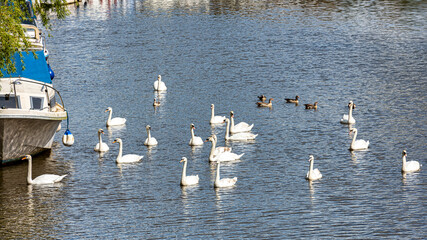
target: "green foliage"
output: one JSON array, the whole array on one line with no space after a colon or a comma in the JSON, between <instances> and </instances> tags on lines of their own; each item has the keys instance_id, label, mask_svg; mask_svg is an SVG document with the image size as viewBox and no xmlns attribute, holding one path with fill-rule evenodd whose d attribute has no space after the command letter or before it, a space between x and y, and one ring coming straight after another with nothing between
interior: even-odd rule
<instances>
[{"instance_id":1,"label":"green foliage","mask_svg":"<svg viewBox=\"0 0 427 240\"><path fill-rule=\"evenodd\" d=\"M0 69L4 69L8 73L15 72L16 70L13 57L16 52L25 51L27 54L32 44L25 38L25 29L21 26L21 22L30 18L27 13L28 10L24 0L0 0ZM53 4L46 4L41 2L41 0L33 0L33 6L34 14L40 18L42 23L49 32L51 29L50 20L52 13L57 16L58 19L64 19L69 13L65 5L64 6L65 0L48 0ZM0 71L0 78L3 75Z\"/></svg>"}]
</instances>

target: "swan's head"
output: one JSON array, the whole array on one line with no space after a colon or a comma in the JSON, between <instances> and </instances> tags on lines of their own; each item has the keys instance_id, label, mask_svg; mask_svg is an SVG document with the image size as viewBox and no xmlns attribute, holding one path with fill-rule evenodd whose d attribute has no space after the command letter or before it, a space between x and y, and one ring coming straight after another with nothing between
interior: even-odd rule
<instances>
[{"instance_id":1,"label":"swan's head","mask_svg":"<svg viewBox=\"0 0 427 240\"><path fill-rule=\"evenodd\" d=\"M30 155L26 155L20 160L32 160L32 156Z\"/></svg>"},{"instance_id":2,"label":"swan's head","mask_svg":"<svg viewBox=\"0 0 427 240\"><path fill-rule=\"evenodd\" d=\"M234 117L234 112L232 111L230 111L230 116L233 117Z\"/></svg>"},{"instance_id":3,"label":"swan's head","mask_svg":"<svg viewBox=\"0 0 427 240\"><path fill-rule=\"evenodd\" d=\"M190 127L191 129L195 129L195 125L192 123Z\"/></svg>"},{"instance_id":4,"label":"swan's head","mask_svg":"<svg viewBox=\"0 0 427 240\"><path fill-rule=\"evenodd\" d=\"M149 125L147 125L146 128L146 130L151 130L151 126Z\"/></svg>"},{"instance_id":5,"label":"swan's head","mask_svg":"<svg viewBox=\"0 0 427 240\"><path fill-rule=\"evenodd\" d=\"M351 128L349 134L352 133L356 133L357 131L357 129L355 128Z\"/></svg>"},{"instance_id":6,"label":"swan's head","mask_svg":"<svg viewBox=\"0 0 427 240\"><path fill-rule=\"evenodd\" d=\"M407 153L405 149L404 151L403 149L402 156L407 156Z\"/></svg>"},{"instance_id":7,"label":"swan's head","mask_svg":"<svg viewBox=\"0 0 427 240\"><path fill-rule=\"evenodd\" d=\"M223 122L224 123L228 123L229 121L228 117L227 119L226 117ZM233 116L232 115L232 117L233 117Z\"/></svg>"},{"instance_id":8,"label":"swan's head","mask_svg":"<svg viewBox=\"0 0 427 240\"><path fill-rule=\"evenodd\" d=\"M179 161L182 162L187 162L187 158L185 157L181 157L183 158Z\"/></svg>"},{"instance_id":9,"label":"swan's head","mask_svg":"<svg viewBox=\"0 0 427 240\"><path fill-rule=\"evenodd\" d=\"M309 162L314 160L314 156L312 155L310 155L309 158L308 162L309 160Z\"/></svg>"},{"instance_id":10,"label":"swan's head","mask_svg":"<svg viewBox=\"0 0 427 240\"><path fill-rule=\"evenodd\" d=\"M208 137L205 141L206 142L210 141L213 142L214 140L213 136Z\"/></svg>"},{"instance_id":11,"label":"swan's head","mask_svg":"<svg viewBox=\"0 0 427 240\"><path fill-rule=\"evenodd\" d=\"M112 108L110 107L106 107L108 108L104 111L107 112L112 110Z\"/></svg>"},{"instance_id":12,"label":"swan's head","mask_svg":"<svg viewBox=\"0 0 427 240\"><path fill-rule=\"evenodd\" d=\"M116 138L113 142L114 143L122 143L122 140L120 138Z\"/></svg>"},{"instance_id":13,"label":"swan's head","mask_svg":"<svg viewBox=\"0 0 427 240\"><path fill-rule=\"evenodd\" d=\"M103 129L99 129L98 132L99 133L100 133L104 134L104 130Z\"/></svg>"},{"instance_id":14,"label":"swan's head","mask_svg":"<svg viewBox=\"0 0 427 240\"><path fill-rule=\"evenodd\" d=\"M211 109L214 109L214 104L211 104Z\"/></svg>"},{"instance_id":15,"label":"swan's head","mask_svg":"<svg viewBox=\"0 0 427 240\"><path fill-rule=\"evenodd\" d=\"M161 75L158 75L158 79L160 82L161 78Z\"/></svg>"}]
</instances>

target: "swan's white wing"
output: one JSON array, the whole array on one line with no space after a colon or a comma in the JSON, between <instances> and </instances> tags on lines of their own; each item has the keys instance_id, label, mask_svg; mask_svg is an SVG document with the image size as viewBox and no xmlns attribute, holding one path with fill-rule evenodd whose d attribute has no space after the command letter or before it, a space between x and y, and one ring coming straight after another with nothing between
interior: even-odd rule
<instances>
[{"instance_id":1,"label":"swan's white wing","mask_svg":"<svg viewBox=\"0 0 427 240\"><path fill-rule=\"evenodd\" d=\"M67 175L61 175L63 176L52 174L43 174L43 175L36 177L38 178L33 179L33 183L31 184L50 184L58 182L59 182Z\"/></svg>"},{"instance_id":2,"label":"swan's white wing","mask_svg":"<svg viewBox=\"0 0 427 240\"><path fill-rule=\"evenodd\" d=\"M215 116L211 119L210 123L215 123L219 124L222 123L220 124L224 123L224 121L226 117L224 116Z\"/></svg>"},{"instance_id":3,"label":"swan's white wing","mask_svg":"<svg viewBox=\"0 0 427 240\"><path fill-rule=\"evenodd\" d=\"M197 184L199 181L199 176L197 175L193 175L189 176L186 176L183 182L181 183L184 185L190 185Z\"/></svg>"},{"instance_id":4,"label":"swan's white wing","mask_svg":"<svg viewBox=\"0 0 427 240\"><path fill-rule=\"evenodd\" d=\"M404 171L408 171L406 172L413 171L418 171L420 169L420 165L419 162L415 161L410 161L406 162L406 165Z\"/></svg>"},{"instance_id":5,"label":"swan's white wing","mask_svg":"<svg viewBox=\"0 0 427 240\"><path fill-rule=\"evenodd\" d=\"M133 154L129 154L122 156L122 158L118 161L116 162L121 163L131 163L140 161L143 157L144 156Z\"/></svg>"},{"instance_id":6,"label":"swan's white wing","mask_svg":"<svg viewBox=\"0 0 427 240\"><path fill-rule=\"evenodd\" d=\"M117 117L112 119L111 120L109 124L110 126L115 125L122 125L126 123L126 119L124 118Z\"/></svg>"}]
</instances>

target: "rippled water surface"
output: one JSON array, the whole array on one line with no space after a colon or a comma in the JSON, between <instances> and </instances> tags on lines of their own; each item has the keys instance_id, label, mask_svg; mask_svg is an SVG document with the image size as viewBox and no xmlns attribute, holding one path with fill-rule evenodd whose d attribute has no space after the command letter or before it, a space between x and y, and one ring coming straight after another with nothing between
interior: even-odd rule
<instances>
[{"instance_id":1,"label":"rippled water surface","mask_svg":"<svg viewBox=\"0 0 427 240\"><path fill-rule=\"evenodd\" d=\"M383 238L427 238L425 227L427 189L426 184L427 36L427 5L425 1L308 1L283 4L279 1L154 1L93 1L85 6L70 6L71 15L62 21L54 21L52 37L47 40L51 64L56 75L54 86L60 90L70 113L70 129L77 140L73 147L63 147L61 139L66 123L56 136L53 151L34 157L33 177L45 173L69 174L62 183L54 186L26 186L27 163L0 168L0 238L119 239L148 238ZM196 149L189 146L191 122L196 126L195 134L205 139L213 133L219 134L219 146L230 145L235 153L245 153L241 160L221 165L221 177L238 177L237 185L233 188L214 190L216 165L208 161L210 142ZM227 115L234 110L236 122L254 123L253 133L259 134L255 142L224 142L224 125L210 127L210 104L215 104L217 115ZM358 138L370 141L369 151L348 151L351 140L348 126L339 123L350 99L356 103L355 115ZM124 140L124 152L145 155L141 163L120 166L115 163L119 145L111 143L117 136ZM179 187L182 166L178 161L184 156L188 158L188 174L198 174L201 182L193 187ZM408 150L408 160L416 160L423 164L422 170L405 176L400 173L402 149ZM126 127L105 129L107 114L103 111L109 106L113 108L113 115L127 118ZM314 155L315 165L323 174L323 179L311 183L305 180L309 155ZM105 128L103 139L111 150L101 157L94 150L98 128ZM152 85L160 73L169 90L160 96L153 92ZM147 123L152 127L152 134L160 144L149 150L144 144ZM255 102L260 94L274 98L272 109L257 108ZM286 104L284 99L299 95L302 105ZM303 103L319 102L318 111L305 110ZM154 110L152 103L154 98L160 99L162 105Z\"/></svg>"}]
</instances>

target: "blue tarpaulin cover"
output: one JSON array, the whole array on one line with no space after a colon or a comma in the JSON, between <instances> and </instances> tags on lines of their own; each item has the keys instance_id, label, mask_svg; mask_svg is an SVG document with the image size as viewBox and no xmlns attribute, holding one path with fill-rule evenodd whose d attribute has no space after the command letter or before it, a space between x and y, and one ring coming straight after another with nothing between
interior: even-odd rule
<instances>
[{"instance_id":1,"label":"blue tarpaulin cover","mask_svg":"<svg viewBox=\"0 0 427 240\"><path fill-rule=\"evenodd\" d=\"M37 59L35 59L32 52L26 53L27 52L22 52L24 62L25 70L22 70L22 62L21 64L19 53L14 53L16 71L15 73L7 74L5 70L1 69L4 78L13 77L23 77L51 84L52 82L50 76L49 71L45 57L43 51L36 51Z\"/></svg>"}]
</instances>

